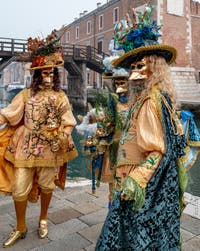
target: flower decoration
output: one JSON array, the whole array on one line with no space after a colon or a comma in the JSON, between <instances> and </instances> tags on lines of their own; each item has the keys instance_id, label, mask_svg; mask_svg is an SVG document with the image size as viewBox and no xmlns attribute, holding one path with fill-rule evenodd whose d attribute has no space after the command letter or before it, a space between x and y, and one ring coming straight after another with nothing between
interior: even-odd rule
<instances>
[{"instance_id":1,"label":"flower decoration","mask_svg":"<svg viewBox=\"0 0 200 251\"><path fill-rule=\"evenodd\" d=\"M53 30L50 35L43 39L39 38L28 38L27 47L27 49L30 55L30 58L32 62L31 67L28 69L31 70L42 69L47 68L63 66L64 62L61 47L62 46L58 43L61 37L62 36L58 37L56 33L56 30Z\"/></svg>"},{"instance_id":2,"label":"flower decoration","mask_svg":"<svg viewBox=\"0 0 200 251\"><path fill-rule=\"evenodd\" d=\"M31 38L33 37L28 38L27 46L27 50L31 53L31 57L38 56L38 55L43 56L47 56L54 53L59 50L60 46L59 44L58 46L58 42L60 38L57 37L56 30L53 30L50 35L49 34L46 38L42 39L38 37L39 38Z\"/></svg>"}]
</instances>

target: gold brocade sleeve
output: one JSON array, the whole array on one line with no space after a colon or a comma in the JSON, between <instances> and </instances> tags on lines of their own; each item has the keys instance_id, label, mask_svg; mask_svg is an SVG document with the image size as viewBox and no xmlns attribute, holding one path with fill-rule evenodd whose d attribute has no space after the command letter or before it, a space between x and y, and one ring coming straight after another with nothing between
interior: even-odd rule
<instances>
[{"instance_id":1,"label":"gold brocade sleeve","mask_svg":"<svg viewBox=\"0 0 200 251\"><path fill-rule=\"evenodd\" d=\"M64 92L60 95L59 104L59 110L61 115L63 131L67 134L71 134L74 127L77 123L74 116L72 112L72 108L69 102L68 98L65 94Z\"/></svg>"},{"instance_id":2,"label":"gold brocade sleeve","mask_svg":"<svg viewBox=\"0 0 200 251\"><path fill-rule=\"evenodd\" d=\"M140 110L137 117L136 131L137 135L137 143L140 148L142 152L146 152L157 151L163 153L165 152L165 149L164 134L161 122L157 111L156 106L152 99L151 100L150 98L145 101Z\"/></svg>"},{"instance_id":3,"label":"gold brocade sleeve","mask_svg":"<svg viewBox=\"0 0 200 251\"><path fill-rule=\"evenodd\" d=\"M1 110L1 116L2 114L5 119L5 123L7 121L13 126L17 125L21 120L23 118L24 112L24 91L21 91L16 95L10 104L6 107L2 109Z\"/></svg>"},{"instance_id":4,"label":"gold brocade sleeve","mask_svg":"<svg viewBox=\"0 0 200 251\"><path fill-rule=\"evenodd\" d=\"M138 114L137 119L136 129L137 133L137 143L141 151L146 153L147 155L146 159L140 163L140 165L135 168L129 175L132 178L143 188L147 187L148 182L151 178L159 164L165 151L164 133L163 130L162 125L157 112L155 103L151 99L147 99L142 106Z\"/></svg>"}]
</instances>

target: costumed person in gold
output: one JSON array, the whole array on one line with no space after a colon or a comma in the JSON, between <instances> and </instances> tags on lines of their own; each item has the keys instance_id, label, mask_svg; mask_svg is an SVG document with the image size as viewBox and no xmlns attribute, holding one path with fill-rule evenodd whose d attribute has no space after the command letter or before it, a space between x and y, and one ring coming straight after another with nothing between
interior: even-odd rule
<instances>
[{"instance_id":1,"label":"costumed person in gold","mask_svg":"<svg viewBox=\"0 0 200 251\"><path fill-rule=\"evenodd\" d=\"M25 217L28 200L36 202L40 194L41 204L41 208L38 229L38 234L40 238L45 238L48 234L48 219L47 214L52 195L55 185L61 186L64 190L64 186L66 175L66 163L77 156L77 152L72 139L71 134L76 122L71 109L71 106L65 93L61 90L58 67L63 65L61 49L58 44L59 38L58 39L54 30L45 40L28 38L28 50L31 54L32 64L30 70L34 71L31 84L30 89L25 89L18 93L7 107L1 109L0 116L0 124L6 123L11 126L15 126L19 125L10 139L7 147L4 153L4 158L14 166L14 179L11 191L15 207L17 223L10 236L4 243L4 248L13 245L16 241L25 237L27 232L26 220Z\"/></svg>"},{"instance_id":2,"label":"costumed person in gold","mask_svg":"<svg viewBox=\"0 0 200 251\"><path fill-rule=\"evenodd\" d=\"M170 77L169 65L175 61L177 53L175 48L171 46L158 44L159 32L160 26L157 25L155 21L151 22L152 6L146 6L143 12L139 12L137 16L135 15L132 23L128 20L129 28L124 30L120 30L120 34L116 34L115 41L125 51L124 55L113 61L113 65L116 67L130 68L130 74L129 78L134 85L134 80L145 79L144 88L138 98L134 101L130 108L126 121L126 125L121 135L117 157L115 180L114 188L115 190L115 197L112 204L97 242L95 250L100 251L122 250L147 251L180 250L181 241L180 234L180 217L185 205L184 204L183 196L187 183L187 177L184 165L185 150L187 145L183 129L176 111L176 102L175 92Z\"/></svg>"}]
</instances>

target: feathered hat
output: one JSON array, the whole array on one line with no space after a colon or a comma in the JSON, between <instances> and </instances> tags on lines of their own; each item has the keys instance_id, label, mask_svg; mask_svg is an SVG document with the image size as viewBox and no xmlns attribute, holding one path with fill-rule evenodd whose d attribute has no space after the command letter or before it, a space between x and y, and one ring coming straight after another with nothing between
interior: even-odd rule
<instances>
[{"instance_id":1,"label":"feathered hat","mask_svg":"<svg viewBox=\"0 0 200 251\"><path fill-rule=\"evenodd\" d=\"M27 47L28 52L30 53L30 57L32 62L31 67L27 70L32 70L48 68L63 66L64 62L60 44L58 43L61 37L57 37L56 32L56 30L53 30L50 35L48 35L45 39L37 38L28 38Z\"/></svg>"},{"instance_id":2,"label":"feathered hat","mask_svg":"<svg viewBox=\"0 0 200 251\"><path fill-rule=\"evenodd\" d=\"M177 52L175 48L169 45L159 44L158 41L159 37L161 36L159 32L161 26L157 25L156 21L151 21L153 7L145 5L145 9L143 13L142 11L136 13L136 12L133 8L133 21L127 14L127 19L123 20L116 24L115 29L115 33L114 37L115 45L119 48L124 50L124 54L120 57L112 61L113 66L126 68L130 67L130 64L134 62L139 61L146 55L157 55L161 56L165 58L167 63L170 64L174 62L176 58Z\"/></svg>"}]
</instances>

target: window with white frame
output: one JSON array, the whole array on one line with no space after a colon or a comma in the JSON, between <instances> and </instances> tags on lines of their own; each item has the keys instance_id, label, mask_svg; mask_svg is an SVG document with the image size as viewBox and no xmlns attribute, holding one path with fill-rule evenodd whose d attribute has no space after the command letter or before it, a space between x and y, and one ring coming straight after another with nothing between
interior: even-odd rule
<instances>
[{"instance_id":1,"label":"window with white frame","mask_svg":"<svg viewBox=\"0 0 200 251\"><path fill-rule=\"evenodd\" d=\"M184 13L184 1L182 0L175 0L177 1L171 0L167 0L167 13L176 15L181 16L185 15L184 14L183 11Z\"/></svg>"},{"instance_id":2,"label":"window with white frame","mask_svg":"<svg viewBox=\"0 0 200 251\"><path fill-rule=\"evenodd\" d=\"M67 31L66 34L66 42L69 42L70 40L70 31Z\"/></svg>"},{"instance_id":3,"label":"window with white frame","mask_svg":"<svg viewBox=\"0 0 200 251\"><path fill-rule=\"evenodd\" d=\"M90 34L91 32L91 21L88 21L87 24L87 34Z\"/></svg>"},{"instance_id":4,"label":"window with white frame","mask_svg":"<svg viewBox=\"0 0 200 251\"><path fill-rule=\"evenodd\" d=\"M79 39L79 26L77 26L76 29L76 39Z\"/></svg>"},{"instance_id":5,"label":"window with white frame","mask_svg":"<svg viewBox=\"0 0 200 251\"><path fill-rule=\"evenodd\" d=\"M117 7L113 9L113 22L114 24L119 21L119 8Z\"/></svg>"},{"instance_id":6,"label":"window with white frame","mask_svg":"<svg viewBox=\"0 0 200 251\"><path fill-rule=\"evenodd\" d=\"M99 30L103 29L103 15L99 15Z\"/></svg>"}]
</instances>

